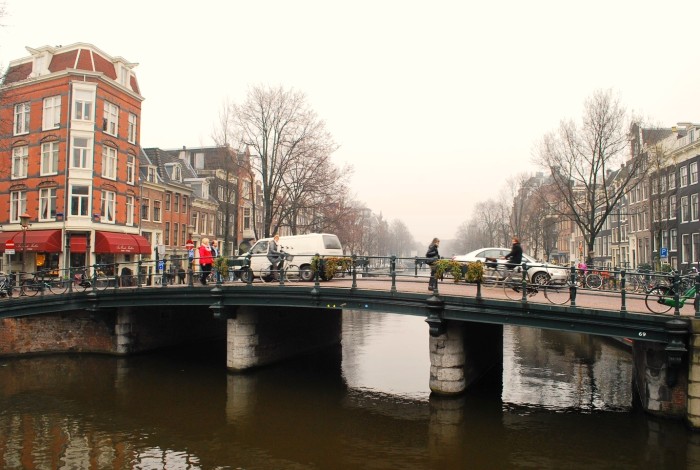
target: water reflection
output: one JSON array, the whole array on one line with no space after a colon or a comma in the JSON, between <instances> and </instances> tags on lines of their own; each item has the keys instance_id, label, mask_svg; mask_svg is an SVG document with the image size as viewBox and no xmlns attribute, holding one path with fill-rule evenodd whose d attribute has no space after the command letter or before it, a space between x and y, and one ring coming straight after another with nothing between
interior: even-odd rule
<instances>
[{"instance_id":1,"label":"water reflection","mask_svg":"<svg viewBox=\"0 0 700 470\"><path fill-rule=\"evenodd\" d=\"M224 343L201 345L193 349L124 358L97 356L53 356L0 360L0 467L8 469L197 469L228 468L270 469L443 468L693 468L699 464L697 439L679 423L652 420L632 407L630 352L597 338L518 328L504 329L504 365L464 396L445 400L430 395L428 388L429 367L427 326L421 318L348 312L345 316L341 346L248 374L226 374Z\"/></svg>"}]
</instances>

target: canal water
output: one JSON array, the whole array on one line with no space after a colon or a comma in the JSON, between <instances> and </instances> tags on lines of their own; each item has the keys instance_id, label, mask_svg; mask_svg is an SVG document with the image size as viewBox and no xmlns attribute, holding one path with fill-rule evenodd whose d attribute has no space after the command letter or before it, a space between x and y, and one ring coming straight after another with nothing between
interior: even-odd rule
<instances>
[{"instance_id":1,"label":"canal water","mask_svg":"<svg viewBox=\"0 0 700 470\"><path fill-rule=\"evenodd\" d=\"M228 374L225 368L225 344L213 344L126 358L62 355L0 360L0 468L5 469L529 469L700 469L700 436L687 431L683 423L653 419L633 405L631 353L624 346L601 338L506 326L504 334L504 363L476 388L460 398L442 399L429 395L428 328L422 318L362 312L344 312L342 346L248 374Z\"/></svg>"}]
</instances>

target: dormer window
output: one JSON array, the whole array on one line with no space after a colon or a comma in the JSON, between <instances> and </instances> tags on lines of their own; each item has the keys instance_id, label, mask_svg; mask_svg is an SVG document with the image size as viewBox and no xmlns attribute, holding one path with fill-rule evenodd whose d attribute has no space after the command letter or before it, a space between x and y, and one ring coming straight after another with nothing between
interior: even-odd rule
<instances>
[{"instance_id":1,"label":"dormer window","mask_svg":"<svg viewBox=\"0 0 700 470\"><path fill-rule=\"evenodd\" d=\"M182 182L182 170L180 165L178 164L168 164L167 163L166 168L170 177L172 181L178 182Z\"/></svg>"},{"instance_id":2,"label":"dormer window","mask_svg":"<svg viewBox=\"0 0 700 470\"><path fill-rule=\"evenodd\" d=\"M156 183L157 181L157 172L155 167L151 166L150 165L147 169L147 181L150 182Z\"/></svg>"}]
</instances>

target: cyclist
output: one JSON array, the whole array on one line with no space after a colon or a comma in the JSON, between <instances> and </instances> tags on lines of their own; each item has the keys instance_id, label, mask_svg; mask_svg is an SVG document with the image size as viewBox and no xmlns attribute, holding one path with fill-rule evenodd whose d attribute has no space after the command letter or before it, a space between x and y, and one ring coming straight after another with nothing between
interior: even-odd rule
<instances>
[{"instance_id":1,"label":"cyclist","mask_svg":"<svg viewBox=\"0 0 700 470\"><path fill-rule=\"evenodd\" d=\"M514 236L512 239L512 247L510 253L503 257L507 260L506 268L511 271L515 268L521 265L522 261L523 251L518 238Z\"/></svg>"},{"instance_id":2,"label":"cyclist","mask_svg":"<svg viewBox=\"0 0 700 470\"><path fill-rule=\"evenodd\" d=\"M270 242L267 257L271 264L271 268L272 272L278 271L281 267L281 263L283 256L280 251L279 242L280 238L278 234L275 234L274 238Z\"/></svg>"}]
</instances>

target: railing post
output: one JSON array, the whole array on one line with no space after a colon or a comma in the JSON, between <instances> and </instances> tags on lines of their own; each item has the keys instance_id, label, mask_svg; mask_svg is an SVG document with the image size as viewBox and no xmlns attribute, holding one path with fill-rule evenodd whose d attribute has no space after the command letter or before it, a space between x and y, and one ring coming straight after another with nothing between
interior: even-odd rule
<instances>
[{"instance_id":1,"label":"railing post","mask_svg":"<svg viewBox=\"0 0 700 470\"><path fill-rule=\"evenodd\" d=\"M140 258L137 262L137 289L140 289L142 285L141 274L142 276L142 266L143 262Z\"/></svg>"},{"instance_id":2,"label":"railing post","mask_svg":"<svg viewBox=\"0 0 700 470\"><path fill-rule=\"evenodd\" d=\"M357 258L356 254L352 254L351 259L352 257L352 283L351 288L356 290L357 286L357 277L356 264Z\"/></svg>"},{"instance_id":3,"label":"railing post","mask_svg":"<svg viewBox=\"0 0 700 470\"><path fill-rule=\"evenodd\" d=\"M252 255L253 254L249 253L246 256L246 267L249 272L250 270L250 274L248 277L247 285L252 287L252 284L254 276L251 266L251 259Z\"/></svg>"},{"instance_id":4,"label":"railing post","mask_svg":"<svg viewBox=\"0 0 700 470\"><path fill-rule=\"evenodd\" d=\"M286 264L286 256L284 256L283 259L281 267L279 266L278 265L279 279L279 284L280 286L284 286L285 282L285 270L283 269Z\"/></svg>"},{"instance_id":5,"label":"railing post","mask_svg":"<svg viewBox=\"0 0 700 470\"><path fill-rule=\"evenodd\" d=\"M391 255L390 261L391 277L391 293L395 293L397 292L396 285L396 257L395 255Z\"/></svg>"},{"instance_id":6,"label":"railing post","mask_svg":"<svg viewBox=\"0 0 700 470\"><path fill-rule=\"evenodd\" d=\"M620 280L621 303L621 311L624 312L627 310L626 307L626 272L624 268L620 271L621 282Z\"/></svg>"},{"instance_id":7,"label":"railing post","mask_svg":"<svg viewBox=\"0 0 700 470\"><path fill-rule=\"evenodd\" d=\"M576 279L576 266L572 265L570 275L570 303L572 307L576 307L576 296L577 292Z\"/></svg>"},{"instance_id":8,"label":"railing post","mask_svg":"<svg viewBox=\"0 0 700 470\"><path fill-rule=\"evenodd\" d=\"M323 264L320 256L317 252L313 259L317 260L316 261L316 268L314 271L314 286L311 291L312 294L316 295L320 294L320 272L323 268Z\"/></svg>"},{"instance_id":9,"label":"railing post","mask_svg":"<svg viewBox=\"0 0 700 470\"><path fill-rule=\"evenodd\" d=\"M417 277L418 275L418 256L414 257L414 277Z\"/></svg>"},{"instance_id":10,"label":"railing post","mask_svg":"<svg viewBox=\"0 0 700 470\"><path fill-rule=\"evenodd\" d=\"M97 282L98 274L97 275L99 265L97 263L92 266L93 270L92 279L92 291L95 292L97 288L96 287Z\"/></svg>"},{"instance_id":11,"label":"railing post","mask_svg":"<svg viewBox=\"0 0 700 470\"><path fill-rule=\"evenodd\" d=\"M680 316L680 305L679 307L680 299L680 295L679 291L680 287L680 278L678 272L674 272L673 278L674 300L674 316Z\"/></svg>"},{"instance_id":12,"label":"railing post","mask_svg":"<svg viewBox=\"0 0 700 470\"><path fill-rule=\"evenodd\" d=\"M521 267L522 265L522 272L521 285L522 291L521 302L523 303L527 303L527 264L526 262L522 262Z\"/></svg>"},{"instance_id":13,"label":"railing post","mask_svg":"<svg viewBox=\"0 0 700 470\"><path fill-rule=\"evenodd\" d=\"M161 287L163 288L167 287L167 263L167 259L163 259L163 268L161 280Z\"/></svg>"},{"instance_id":14,"label":"railing post","mask_svg":"<svg viewBox=\"0 0 700 470\"><path fill-rule=\"evenodd\" d=\"M700 317L700 272L697 272L695 278L695 295L694 304L695 316L696 318Z\"/></svg>"}]
</instances>

